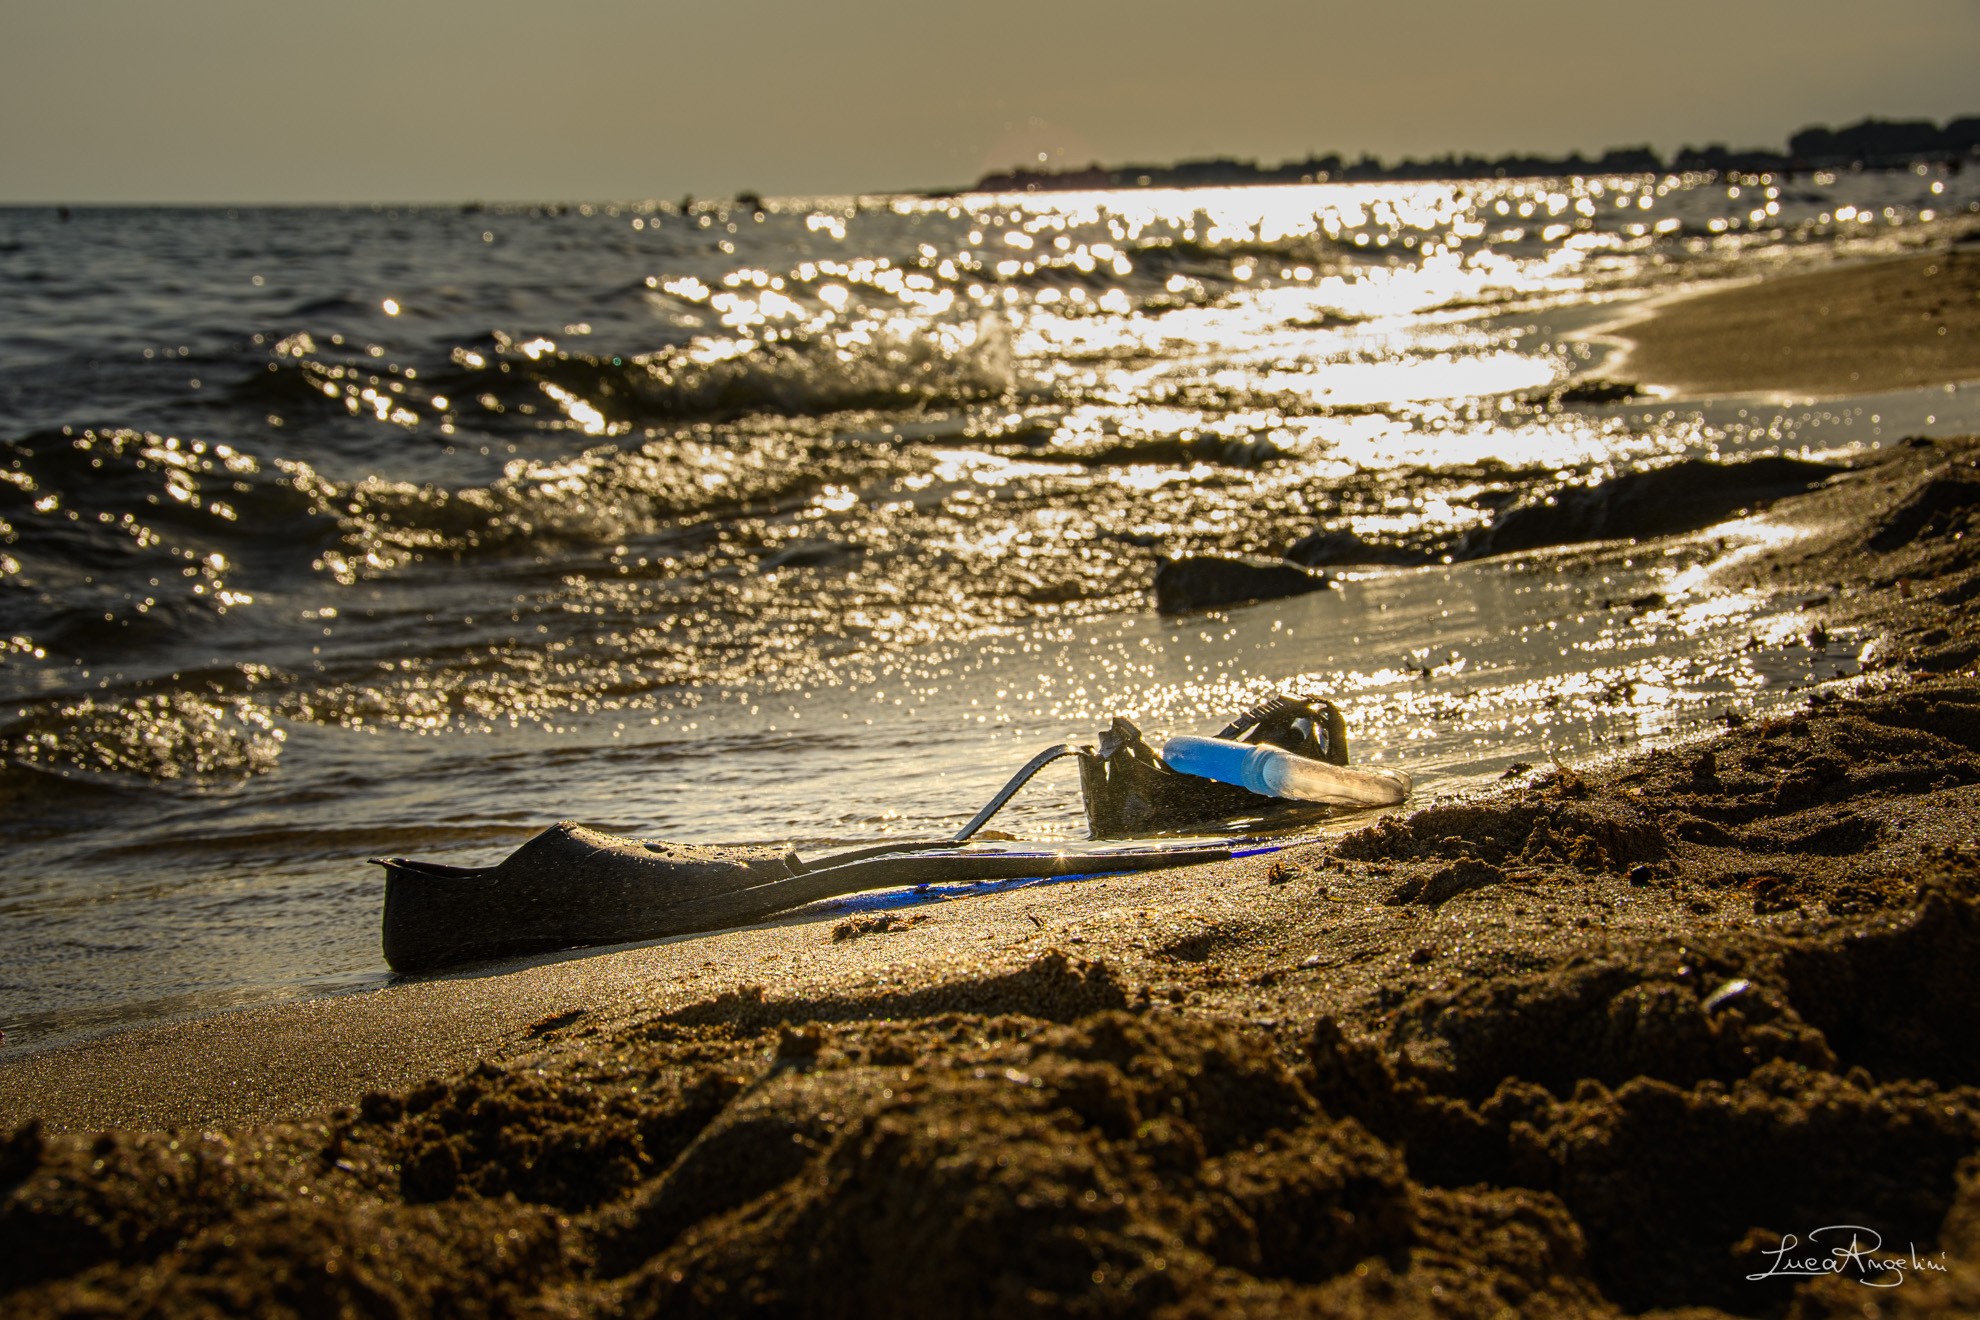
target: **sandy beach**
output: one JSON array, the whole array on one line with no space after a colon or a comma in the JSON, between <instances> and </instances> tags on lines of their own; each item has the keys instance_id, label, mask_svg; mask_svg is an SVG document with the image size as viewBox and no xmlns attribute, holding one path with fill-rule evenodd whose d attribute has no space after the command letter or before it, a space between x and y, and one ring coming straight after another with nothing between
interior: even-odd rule
<instances>
[{"instance_id":1,"label":"sandy beach","mask_svg":"<svg viewBox=\"0 0 1980 1320\"><path fill-rule=\"evenodd\" d=\"M1970 1020L1980 983L1979 441L1895 443L1819 489L1772 505L1773 548L1725 561L1722 575L1796 585L1824 626L1877 636L1860 678L1814 688L1794 712L1603 764L1530 766L1490 793L1406 808L1291 851L1210 867L1038 887L861 917L814 909L766 926L188 1021L0 1063L0 1296L9 1314L317 1310L562 1314L1445 1314L1827 1314L1969 1312L1980 1305L1980 1054ZM1980 254L1962 250L1763 282L1666 305L1624 331L1634 346L1617 375L1693 393L1856 393L1980 378ZM1806 1280L1776 1269L1784 1242L1841 1223L1882 1235L1875 1263ZM1862 1272L1902 1285L1867 1293Z\"/></svg>"},{"instance_id":2,"label":"sandy beach","mask_svg":"<svg viewBox=\"0 0 1980 1320\"><path fill-rule=\"evenodd\" d=\"M1612 369L1616 374L1684 396L1741 393L1813 398L1828 398L1980 379L1980 248L1964 244L1951 250L1764 280L1667 301L1640 320L1627 321L1616 332L1629 347Z\"/></svg>"}]
</instances>

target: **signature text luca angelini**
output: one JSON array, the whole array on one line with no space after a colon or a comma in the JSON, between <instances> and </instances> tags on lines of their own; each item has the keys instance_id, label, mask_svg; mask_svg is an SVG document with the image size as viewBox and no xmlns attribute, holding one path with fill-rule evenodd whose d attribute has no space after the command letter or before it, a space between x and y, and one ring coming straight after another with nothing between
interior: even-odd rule
<instances>
[{"instance_id":1,"label":"signature text luca angelini","mask_svg":"<svg viewBox=\"0 0 1980 1320\"><path fill-rule=\"evenodd\" d=\"M1745 1276L1750 1282L1775 1277L1817 1277L1829 1274L1848 1276L1867 1287L1895 1287L1903 1284L1907 1271L1947 1272L1943 1251L1939 1252L1940 1261L1918 1255L1914 1244L1907 1244L1907 1255L1884 1254L1881 1234L1860 1225L1829 1225L1811 1231L1805 1245L1793 1234L1783 1235L1779 1248L1761 1250L1761 1256L1772 1258L1768 1269Z\"/></svg>"}]
</instances>

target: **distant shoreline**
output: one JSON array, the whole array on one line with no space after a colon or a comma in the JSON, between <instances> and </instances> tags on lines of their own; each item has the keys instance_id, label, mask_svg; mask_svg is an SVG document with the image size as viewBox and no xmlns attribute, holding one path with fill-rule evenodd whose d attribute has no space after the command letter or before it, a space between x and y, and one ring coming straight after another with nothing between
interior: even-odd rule
<instances>
[{"instance_id":1,"label":"distant shoreline","mask_svg":"<svg viewBox=\"0 0 1980 1320\"><path fill-rule=\"evenodd\" d=\"M972 192L1059 191L1381 181L1438 181L1603 174L1681 173L1784 174L1830 170L1901 169L1936 163L1956 170L1980 153L1980 115L1968 115L1939 126L1929 121L1893 121L1870 118L1836 131L1815 125L1793 134L1783 151L1760 148L1730 149L1722 144L1683 148L1667 159L1647 145L1613 148L1593 160L1575 152L1563 157L1511 154L1494 158L1449 154L1427 160L1405 159L1389 165L1368 153L1351 162L1336 153L1268 165L1227 157L1204 158L1167 164L1091 165L1072 169L1014 169L991 172L967 187L929 190L929 197Z\"/></svg>"}]
</instances>

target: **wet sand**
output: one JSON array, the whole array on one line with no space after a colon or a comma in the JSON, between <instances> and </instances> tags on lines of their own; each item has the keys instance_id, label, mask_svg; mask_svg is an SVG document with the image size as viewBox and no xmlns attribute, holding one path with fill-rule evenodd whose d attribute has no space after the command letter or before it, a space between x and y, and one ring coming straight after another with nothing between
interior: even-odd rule
<instances>
[{"instance_id":1,"label":"wet sand","mask_svg":"<svg viewBox=\"0 0 1980 1320\"><path fill-rule=\"evenodd\" d=\"M1904 444L1770 515L1801 534L1720 571L1803 586L1822 627L1863 626L1880 639L1857 685L1811 689L1805 708L1700 742L1601 765L1539 767L1471 800L1435 801L1295 851L1208 868L1053 886L856 918L815 911L775 926L158 1028L0 1064L0 1260L0 1295L10 1314L210 1308L260 1312L326 1297L333 1309L724 1314L751 1308L832 1314L1593 1313L1691 1307L1753 1313L1858 1314L1865 1298L1923 1313L1980 1306L1980 880L1980 625L1980 441ZM1874 1295L1854 1276L1760 1279L1782 1239L1834 1224L1865 1225L1893 1249Z\"/></svg>"},{"instance_id":2,"label":"wet sand","mask_svg":"<svg viewBox=\"0 0 1980 1320\"><path fill-rule=\"evenodd\" d=\"M1837 397L1980 379L1980 249L1969 245L1946 251L1770 279L1664 301L1612 331L1628 345L1622 358L1605 366L1607 373L1687 397L1720 394L1759 394L1800 398Z\"/></svg>"}]
</instances>

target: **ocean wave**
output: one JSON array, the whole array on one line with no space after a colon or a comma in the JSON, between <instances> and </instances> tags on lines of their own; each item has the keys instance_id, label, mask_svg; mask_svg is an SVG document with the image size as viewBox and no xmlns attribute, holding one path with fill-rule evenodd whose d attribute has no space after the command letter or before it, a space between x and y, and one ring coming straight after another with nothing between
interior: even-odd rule
<instances>
[{"instance_id":1,"label":"ocean wave","mask_svg":"<svg viewBox=\"0 0 1980 1320\"><path fill-rule=\"evenodd\" d=\"M257 588L242 585L244 574L264 583L307 572L311 549L336 541L338 519L320 495L255 457L228 445L132 431L85 431L77 434L43 433L6 443L10 464L0 472L0 584L4 584L5 631L82 658L141 648L196 631L198 621L250 603Z\"/></svg>"},{"instance_id":2,"label":"ocean wave","mask_svg":"<svg viewBox=\"0 0 1980 1320\"><path fill-rule=\"evenodd\" d=\"M444 364L419 370L358 358L340 360L303 333L282 340L263 367L246 373L232 388L231 400L245 411L304 419L358 418L446 436L458 428L498 437L570 432L601 437L647 427L757 415L814 416L844 412L956 406L1003 397L1017 386L1008 328L995 314L961 321L897 316L821 317L802 330L707 335L649 351L588 350L561 345L547 336L519 338L500 331L451 347Z\"/></svg>"},{"instance_id":3,"label":"ocean wave","mask_svg":"<svg viewBox=\"0 0 1980 1320\"><path fill-rule=\"evenodd\" d=\"M742 266L711 286L693 278L628 282L609 292L614 303L636 294L652 306L647 335L672 341L657 348L629 341L631 326L616 324L611 347L594 347L589 324L538 334L492 329L480 336L382 357L376 346L325 344L300 329L273 343L265 360L238 378L230 398L243 409L284 418L352 418L444 435L453 427L502 438L566 431L604 435L653 426L761 415L805 416L965 405L1009 397L1026 387L1003 306L1025 307L1042 294L1059 316L1107 316L1218 301L1259 269L1301 268L1303 278L1345 267L1358 257L1353 245L1319 233L1274 240L1162 237L1016 251L1009 258L983 249L895 264L885 259L800 263L781 274ZM1059 300L1053 291L1071 289L1101 294Z\"/></svg>"},{"instance_id":4,"label":"ocean wave","mask_svg":"<svg viewBox=\"0 0 1980 1320\"><path fill-rule=\"evenodd\" d=\"M504 402L530 386L549 396L578 428L616 422L632 424L770 413L800 415L966 403L998 398L1014 389L1015 379L1008 332L1000 318L989 316L970 322L865 321L801 338L766 341L751 339L709 340L632 357L597 355L504 344L496 360L457 376L455 389Z\"/></svg>"},{"instance_id":5,"label":"ocean wave","mask_svg":"<svg viewBox=\"0 0 1980 1320\"><path fill-rule=\"evenodd\" d=\"M812 438L772 433L739 438L692 434L660 436L630 448L609 442L571 453L508 460L492 481L461 486L372 475L340 481L302 460L253 454L225 444L132 431L45 433L6 442L11 464L0 469L0 587L9 630L33 633L46 644L60 634L86 655L118 633L139 644L198 616L249 605L258 589L297 587L324 575L348 585L430 557L457 559L557 543L614 542L676 520L803 500L828 481L849 477L874 459Z\"/></svg>"},{"instance_id":6,"label":"ocean wave","mask_svg":"<svg viewBox=\"0 0 1980 1320\"><path fill-rule=\"evenodd\" d=\"M72 703L39 706L0 732L0 757L19 792L24 776L75 778L112 787L122 784L178 782L197 789L231 784L274 767L286 736L269 709L246 697L213 698L181 690L124 697L85 698Z\"/></svg>"},{"instance_id":7,"label":"ocean wave","mask_svg":"<svg viewBox=\"0 0 1980 1320\"><path fill-rule=\"evenodd\" d=\"M1097 443L1068 445L1036 453L1033 461L1062 462L1090 468L1126 467L1148 465L1187 469L1199 464L1252 470L1295 457L1267 434L1236 436L1167 436L1133 439L1116 437Z\"/></svg>"}]
</instances>

